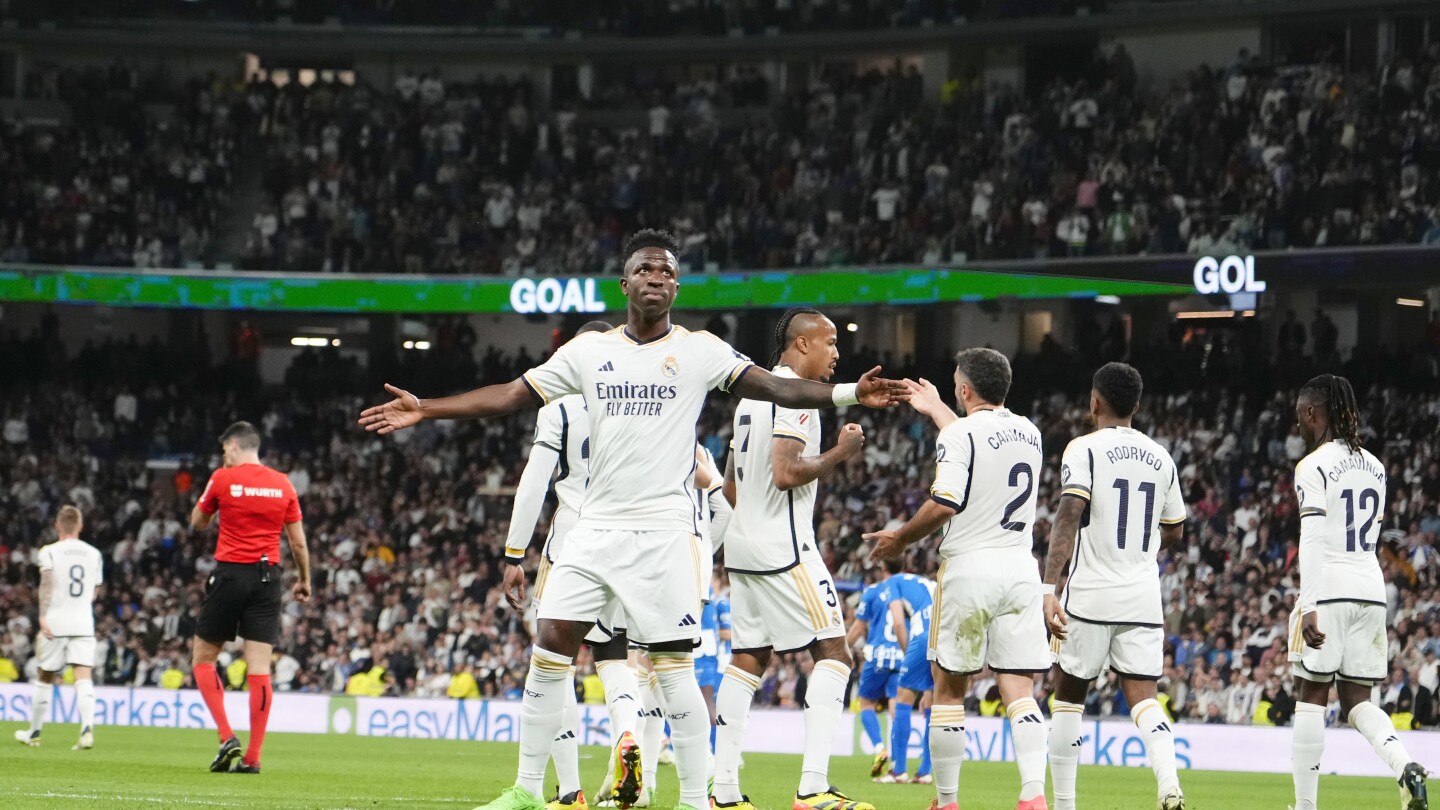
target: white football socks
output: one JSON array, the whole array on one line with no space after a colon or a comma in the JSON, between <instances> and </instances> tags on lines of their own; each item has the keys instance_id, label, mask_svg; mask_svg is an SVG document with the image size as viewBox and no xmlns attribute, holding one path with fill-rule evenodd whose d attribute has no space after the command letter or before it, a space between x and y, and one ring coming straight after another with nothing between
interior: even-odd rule
<instances>
[{"instance_id":1,"label":"white football socks","mask_svg":"<svg viewBox=\"0 0 1440 810\"><path fill-rule=\"evenodd\" d=\"M1057 700L1053 704L1051 717L1052 727L1049 740L1049 764L1053 786L1055 810L1075 810L1078 763L1082 747L1083 705Z\"/></svg>"},{"instance_id":2,"label":"white football socks","mask_svg":"<svg viewBox=\"0 0 1440 810\"><path fill-rule=\"evenodd\" d=\"M1146 748L1157 783L1159 796L1163 797L1171 791L1179 789L1179 780L1177 776L1174 734L1169 718L1157 700L1149 698L1133 707L1131 713L1132 719L1144 738Z\"/></svg>"},{"instance_id":3,"label":"white football socks","mask_svg":"<svg viewBox=\"0 0 1440 810\"><path fill-rule=\"evenodd\" d=\"M1008 706L1007 710L1015 742L1017 763L1021 782L1020 801L1025 802L1044 795L1045 789L1048 726L1034 698L1025 697L1015 701Z\"/></svg>"},{"instance_id":4,"label":"white football socks","mask_svg":"<svg viewBox=\"0 0 1440 810\"><path fill-rule=\"evenodd\" d=\"M799 795L812 795L829 789L828 768L835 727L844 709L844 695L851 673L851 668L838 661L828 659L816 662L808 683L805 698L804 716L806 735Z\"/></svg>"},{"instance_id":5,"label":"white football socks","mask_svg":"<svg viewBox=\"0 0 1440 810\"><path fill-rule=\"evenodd\" d=\"M1295 810L1315 810L1318 794L1319 769L1325 741L1325 707L1303 702L1297 702L1294 713L1292 741L1292 772L1296 795Z\"/></svg>"},{"instance_id":6,"label":"white football socks","mask_svg":"<svg viewBox=\"0 0 1440 810\"><path fill-rule=\"evenodd\" d=\"M640 741L638 732L640 716L643 711L639 688L635 675L625 661L605 660L596 662L596 671L602 682L611 723L611 733L612 743L617 742L624 733L629 732Z\"/></svg>"},{"instance_id":7,"label":"white football socks","mask_svg":"<svg viewBox=\"0 0 1440 810\"><path fill-rule=\"evenodd\" d=\"M1401 742L1392 721L1381 709L1368 700L1353 707L1348 717L1348 723L1367 739L1377 754L1393 772L1397 780L1401 777L1406 766L1411 760L1407 750Z\"/></svg>"},{"instance_id":8,"label":"white football socks","mask_svg":"<svg viewBox=\"0 0 1440 810\"><path fill-rule=\"evenodd\" d=\"M658 678L654 672L637 672L640 679L644 714L639 723L643 781L649 790L657 787L658 762L664 735L665 717L664 699L659 686Z\"/></svg>"},{"instance_id":9,"label":"white football socks","mask_svg":"<svg viewBox=\"0 0 1440 810\"><path fill-rule=\"evenodd\" d=\"M75 685L77 693L79 711L82 729L89 728L93 729L96 705L96 697L93 679L76 680Z\"/></svg>"},{"instance_id":10,"label":"white football socks","mask_svg":"<svg viewBox=\"0 0 1440 810\"><path fill-rule=\"evenodd\" d=\"M40 682L37 678L32 693L31 720L30 728L32 732L38 732L42 730L49 708L54 688L52 684Z\"/></svg>"},{"instance_id":11,"label":"white football socks","mask_svg":"<svg viewBox=\"0 0 1440 810\"><path fill-rule=\"evenodd\" d=\"M666 716L669 720L680 789L680 804L702 809L710 804L707 786L707 760L709 749L709 711L694 672L694 660L690 653L652 651L650 655L663 695Z\"/></svg>"},{"instance_id":12,"label":"white football socks","mask_svg":"<svg viewBox=\"0 0 1440 810\"><path fill-rule=\"evenodd\" d=\"M571 666L573 658L553 653L536 646L533 652L526 681L521 713L519 766L515 783L537 798L542 795L546 766L550 758L552 745L564 720L565 710L565 695L568 688L573 695Z\"/></svg>"},{"instance_id":13,"label":"white football socks","mask_svg":"<svg viewBox=\"0 0 1440 810\"><path fill-rule=\"evenodd\" d=\"M930 745L934 782L936 787L939 807L943 808L957 802L959 778L966 744L965 723L965 711L963 705L935 704L932 709L930 724Z\"/></svg>"},{"instance_id":14,"label":"white football socks","mask_svg":"<svg viewBox=\"0 0 1440 810\"><path fill-rule=\"evenodd\" d=\"M559 784L559 796L563 797L580 788L578 753L579 710L574 689L574 667L565 686L564 699L565 703L562 723L552 745L551 754Z\"/></svg>"},{"instance_id":15,"label":"white football socks","mask_svg":"<svg viewBox=\"0 0 1440 810\"><path fill-rule=\"evenodd\" d=\"M716 696L716 725L715 760L716 768L713 795L717 803L732 803L740 801L742 796L739 786L739 769L748 717L754 693L760 685L760 678L732 665L726 671Z\"/></svg>"}]
</instances>

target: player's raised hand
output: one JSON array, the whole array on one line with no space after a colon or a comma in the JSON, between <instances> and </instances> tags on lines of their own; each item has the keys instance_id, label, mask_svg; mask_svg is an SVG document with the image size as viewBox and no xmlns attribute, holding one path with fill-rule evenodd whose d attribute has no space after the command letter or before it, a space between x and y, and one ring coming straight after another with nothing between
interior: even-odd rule
<instances>
[{"instance_id":1,"label":"player's raised hand","mask_svg":"<svg viewBox=\"0 0 1440 810\"><path fill-rule=\"evenodd\" d=\"M841 430L837 439L837 446L840 450L841 457L845 459L851 458L862 450L864 443L863 427L855 423L848 423Z\"/></svg>"},{"instance_id":2,"label":"player's raised hand","mask_svg":"<svg viewBox=\"0 0 1440 810\"><path fill-rule=\"evenodd\" d=\"M502 587L507 603L518 612L524 612L526 605L526 576L522 567L517 564L505 565Z\"/></svg>"},{"instance_id":3,"label":"player's raised hand","mask_svg":"<svg viewBox=\"0 0 1440 810\"><path fill-rule=\"evenodd\" d=\"M872 533L862 534L862 540L875 543L868 557L868 561L873 564L886 560L898 558L904 553L906 546L900 539L897 532L890 530L883 530Z\"/></svg>"},{"instance_id":4,"label":"player's raised hand","mask_svg":"<svg viewBox=\"0 0 1440 810\"><path fill-rule=\"evenodd\" d=\"M1320 649L1326 641L1326 635L1319 630L1318 612L1312 611L1302 615L1302 631L1305 643L1309 647Z\"/></svg>"},{"instance_id":5,"label":"player's raised hand","mask_svg":"<svg viewBox=\"0 0 1440 810\"><path fill-rule=\"evenodd\" d=\"M1046 624L1052 636L1064 640L1068 635L1068 618L1057 596L1051 592L1044 596L1043 613Z\"/></svg>"},{"instance_id":6,"label":"player's raised hand","mask_svg":"<svg viewBox=\"0 0 1440 810\"><path fill-rule=\"evenodd\" d=\"M870 408L884 409L908 400L911 394L903 381L885 379L878 376L881 370L881 366L876 366L861 376L857 383L856 395L861 405Z\"/></svg>"},{"instance_id":7,"label":"player's raised hand","mask_svg":"<svg viewBox=\"0 0 1440 810\"><path fill-rule=\"evenodd\" d=\"M910 394L909 403L918 413L931 417L938 409L947 408L941 399L939 390L926 379L922 378L918 381L906 379L902 381Z\"/></svg>"},{"instance_id":8,"label":"player's raised hand","mask_svg":"<svg viewBox=\"0 0 1440 810\"><path fill-rule=\"evenodd\" d=\"M419 423L423 418L420 400L412 394L387 383L383 388L396 397L392 401L365 409L361 414L358 423L370 432L376 432L382 435L407 428Z\"/></svg>"}]
</instances>

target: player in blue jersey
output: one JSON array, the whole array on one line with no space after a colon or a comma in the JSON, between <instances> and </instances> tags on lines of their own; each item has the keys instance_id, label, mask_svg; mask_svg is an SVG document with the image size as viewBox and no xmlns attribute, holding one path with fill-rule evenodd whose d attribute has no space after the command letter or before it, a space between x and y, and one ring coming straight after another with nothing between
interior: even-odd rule
<instances>
[{"instance_id":1,"label":"player in blue jersey","mask_svg":"<svg viewBox=\"0 0 1440 810\"><path fill-rule=\"evenodd\" d=\"M927 656L928 641L933 610L933 596L936 582L911 573L902 573L888 580L898 589L901 603L909 621L908 642L898 678L898 692L892 718L890 755L893 761L891 771L873 780L882 783L907 783L932 784L928 739L929 710L934 686L933 674ZM912 779L906 770L912 725L912 714L917 705L926 712L926 727L922 735L922 757L916 776Z\"/></svg>"},{"instance_id":2,"label":"player in blue jersey","mask_svg":"<svg viewBox=\"0 0 1440 810\"><path fill-rule=\"evenodd\" d=\"M863 664L858 690L861 706L861 720L868 739L876 750L871 773L872 778L881 776L889 762L889 753L882 734L876 708L883 699L893 710L899 687L899 672L903 662L908 639L908 621L895 577L902 570L901 560L891 560L884 563L885 578L871 584L863 591L848 638L853 649L863 637Z\"/></svg>"},{"instance_id":3,"label":"player in blue jersey","mask_svg":"<svg viewBox=\"0 0 1440 810\"><path fill-rule=\"evenodd\" d=\"M730 608L728 595L721 580L717 576L712 583L712 600L704 605L701 615L701 642L696 651L696 674L707 703L714 712L714 696L723 678L724 668L728 663L731 632ZM712 747L714 731L712 726Z\"/></svg>"}]
</instances>

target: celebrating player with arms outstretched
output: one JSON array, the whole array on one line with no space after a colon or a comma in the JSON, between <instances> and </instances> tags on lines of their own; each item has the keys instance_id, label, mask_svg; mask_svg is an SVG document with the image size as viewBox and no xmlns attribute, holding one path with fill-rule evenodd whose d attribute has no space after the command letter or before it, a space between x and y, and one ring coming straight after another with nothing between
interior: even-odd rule
<instances>
[{"instance_id":1,"label":"celebrating player with arms outstretched","mask_svg":"<svg viewBox=\"0 0 1440 810\"><path fill-rule=\"evenodd\" d=\"M429 401L387 385L395 400L365 410L358 421L368 430L387 433L415 425L425 418L479 418L507 413L571 393L584 394L591 424L591 476L580 516L567 541L567 552L549 574L523 703L517 783L486 807L490 810L536 810L551 743L564 718L564 687L584 635L613 602L620 601L632 640L649 646L672 729L680 787L680 807L700 808L709 803L705 769L709 719L690 655L697 641L704 571L697 541L697 511L691 493L696 426L707 392L715 388L797 409L857 404L884 408L909 397L904 383L879 379L874 368L853 385L834 386L769 374L714 336L672 325L669 314L680 285L675 239L667 233L645 229L627 242L621 287L629 302L625 327L569 341L545 363L512 382L488 386L460 395Z\"/></svg>"},{"instance_id":2,"label":"celebrating player with arms outstretched","mask_svg":"<svg viewBox=\"0 0 1440 810\"><path fill-rule=\"evenodd\" d=\"M1301 390L1295 407L1300 434L1312 451L1296 465L1295 482L1301 525L1299 552L1300 595L1291 619L1290 657L1297 677L1298 697L1295 711L1292 750L1297 810L1316 810L1320 762L1324 745L1326 704L1331 683L1336 685L1343 717L1367 739L1398 780L1405 810L1427 809L1426 768L1412 761L1388 716L1369 700L1373 685L1387 676L1386 587L1376 553L1386 499L1386 474L1380 462L1360 445L1358 407L1349 381L1327 373L1310 380Z\"/></svg>"},{"instance_id":3,"label":"celebrating player with arms outstretched","mask_svg":"<svg viewBox=\"0 0 1440 810\"><path fill-rule=\"evenodd\" d=\"M1174 736L1167 715L1156 699L1164 652L1163 618L1157 559L1160 548L1180 542L1186 513L1175 464L1166 450L1130 425L1143 389L1139 372L1124 363L1108 363L1094 374L1089 409L1097 430L1071 442L1062 457L1062 498L1052 531L1045 569L1045 618L1059 647L1050 755L1056 810L1074 810L1083 703L1090 686L1108 660L1120 679L1134 721L1143 735L1158 785L1160 810L1182 810L1184 803L1176 771ZM1071 567L1062 602L1055 591L1067 562Z\"/></svg>"},{"instance_id":4,"label":"celebrating player with arms outstretched","mask_svg":"<svg viewBox=\"0 0 1440 810\"><path fill-rule=\"evenodd\" d=\"M1042 614L1042 593L1038 568L1031 553L1038 476L1043 460L1040 432L1031 422L1003 407L1011 382L1011 368L1005 356L991 349L969 349L956 356L955 395L968 416L960 420L933 396L933 388L912 390L917 409L932 416L941 430L937 443L937 471L930 498L902 528L867 534L864 539L875 542L871 559L890 559L944 527L929 654L934 666L935 693L929 733L938 808L956 808L960 769L966 743L964 700L969 678L987 666L994 672L1014 730L1016 756L1022 782L1018 810L1045 810L1046 723L1033 696L1033 675L1050 670L1050 658Z\"/></svg>"},{"instance_id":5,"label":"celebrating player with arms outstretched","mask_svg":"<svg viewBox=\"0 0 1440 810\"><path fill-rule=\"evenodd\" d=\"M875 810L871 805L851 801L828 783L828 764L834 726L841 712L851 667L837 595L813 533L813 511L818 479L860 451L864 436L858 424L845 425L836 446L821 454L819 415L814 409L793 409L747 398L737 407L725 486L737 506L726 537L725 562L731 581L732 656L717 697L715 807L754 809L740 791L738 768L750 706L773 651L809 650L815 662L805 699L806 742L800 783L793 807L841 810ZM775 331L776 376L821 381L830 378L838 358L836 325L815 309L787 310Z\"/></svg>"}]
</instances>

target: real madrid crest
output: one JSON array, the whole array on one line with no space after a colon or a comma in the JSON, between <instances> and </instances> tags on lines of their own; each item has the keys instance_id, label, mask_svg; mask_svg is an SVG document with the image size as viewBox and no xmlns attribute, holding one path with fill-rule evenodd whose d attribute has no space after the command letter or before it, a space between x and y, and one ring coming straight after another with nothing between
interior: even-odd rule
<instances>
[{"instance_id":1,"label":"real madrid crest","mask_svg":"<svg viewBox=\"0 0 1440 810\"><path fill-rule=\"evenodd\" d=\"M668 378L673 378L677 376L679 372L678 362L674 356L666 356L662 364L662 375Z\"/></svg>"}]
</instances>

